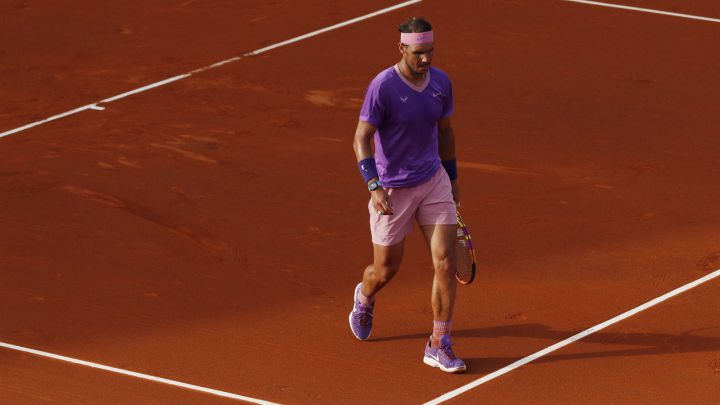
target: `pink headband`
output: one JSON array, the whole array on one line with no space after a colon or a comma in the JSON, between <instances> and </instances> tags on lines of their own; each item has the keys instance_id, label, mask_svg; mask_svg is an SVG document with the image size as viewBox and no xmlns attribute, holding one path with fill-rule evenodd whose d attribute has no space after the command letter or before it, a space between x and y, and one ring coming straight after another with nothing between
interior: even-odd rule
<instances>
[{"instance_id":1,"label":"pink headband","mask_svg":"<svg viewBox=\"0 0 720 405\"><path fill-rule=\"evenodd\" d=\"M416 33L401 33L401 37L400 42L404 44L410 45L430 43L434 42L433 31L426 31L428 32Z\"/></svg>"}]
</instances>

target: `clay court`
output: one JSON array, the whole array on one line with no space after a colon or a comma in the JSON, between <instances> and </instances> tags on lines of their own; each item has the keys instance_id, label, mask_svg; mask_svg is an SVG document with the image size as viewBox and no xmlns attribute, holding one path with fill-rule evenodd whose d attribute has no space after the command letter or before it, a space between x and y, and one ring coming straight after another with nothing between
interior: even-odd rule
<instances>
[{"instance_id":1,"label":"clay court","mask_svg":"<svg viewBox=\"0 0 720 405\"><path fill-rule=\"evenodd\" d=\"M388 403L569 404L712 404L720 402L720 102L720 4L713 0L621 0L626 8L559 0L428 0L397 5L401 0L272 1L172 0L114 2L15 0L0 3L0 352L0 403L219 404L223 403L346 404ZM412 15L428 17L436 31L435 65L452 77L463 214L475 241L480 271L473 285L459 286L453 329L456 353L469 364L466 374L448 375L422 364L422 350L433 323L430 296L433 263L418 229L409 237L401 273L378 297L372 338L362 343L349 334L348 317L353 289L372 254L367 214L367 197L351 146L365 89L374 75L397 61L397 24ZM571 337L694 281L698 283L645 309L570 342ZM570 343L492 378L485 377L560 342Z\"/></svg>"}]
</instances>

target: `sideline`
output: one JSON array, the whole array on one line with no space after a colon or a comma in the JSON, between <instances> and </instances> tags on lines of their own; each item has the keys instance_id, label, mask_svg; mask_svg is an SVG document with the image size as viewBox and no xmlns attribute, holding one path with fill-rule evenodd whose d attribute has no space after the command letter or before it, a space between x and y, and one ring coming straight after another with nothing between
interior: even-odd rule
<instances>
[{"instance_id":1,"label":"sideline","mask_svg":"<svg viewBox=\"0 0 720 405\"><path fill-rule=\"evenodd\" d=\"M663 295L613 318L583 331L569 338L528 356L483 377L425 403L424 405L432 405L439 404L457 396L509 372L535 360L616 323L654 306L670 298L680 294L695 287L720 276L720 269L715 271L701 278L673 290Z\"/></svg>"}]
</instances>

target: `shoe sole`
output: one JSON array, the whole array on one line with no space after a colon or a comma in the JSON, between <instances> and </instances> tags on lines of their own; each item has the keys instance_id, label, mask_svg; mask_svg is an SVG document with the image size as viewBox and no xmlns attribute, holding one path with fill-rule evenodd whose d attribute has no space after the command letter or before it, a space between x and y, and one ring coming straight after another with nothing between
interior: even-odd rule
<instances>
[{"instance_id":1,"label":"shoe sole","mask_svg":"<svg viewBox=\"0 0 720 405\"><path fill-rule=\"evenodd\" d=\"M440 370L449 373L462 373L466 371L466 366L464 365L460 367L453 368L449 368L445 367L440 363L434 359L426 356L423 359L424 364L431 366L431 367L440 368Z\"/></svg>"}]
</instances>

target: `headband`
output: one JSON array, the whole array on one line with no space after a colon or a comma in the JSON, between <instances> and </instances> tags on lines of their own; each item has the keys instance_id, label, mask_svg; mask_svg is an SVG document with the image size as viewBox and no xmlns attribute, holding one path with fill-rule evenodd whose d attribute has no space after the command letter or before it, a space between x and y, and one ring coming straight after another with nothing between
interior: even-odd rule
<instances>
[{"instance_id":1,"label":"headband","mask_svg":"<svg viewBox=\"0 0 720 405\"><path fill-rule=\"evenodd\" d=\"M430 43L434 42L433 31L426 31L428 32L414 33L401 33L401 37L400 42L404 44L410 45Z\"/></svg>"}]
</instances>

